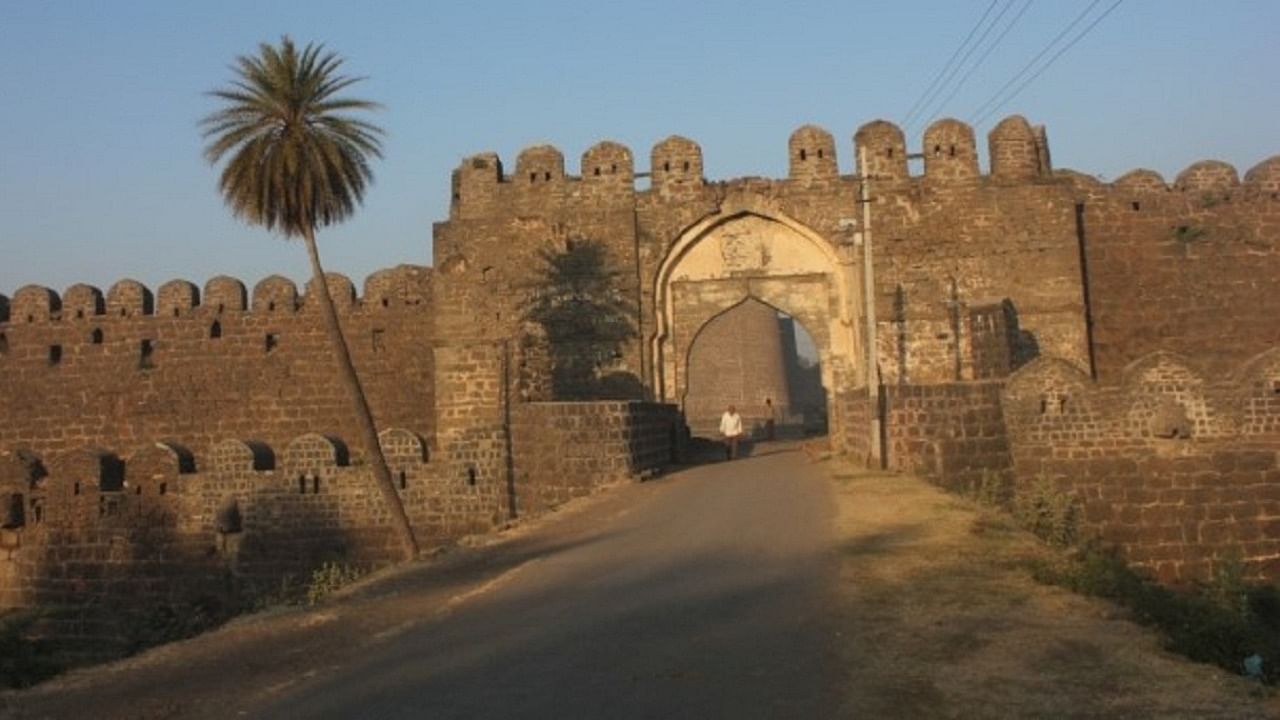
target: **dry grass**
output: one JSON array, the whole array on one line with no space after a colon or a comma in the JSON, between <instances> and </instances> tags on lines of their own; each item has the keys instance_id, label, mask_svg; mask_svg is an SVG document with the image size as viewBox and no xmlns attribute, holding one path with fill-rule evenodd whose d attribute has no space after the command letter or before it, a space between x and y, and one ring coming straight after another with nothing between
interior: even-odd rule
<instances>
[{"instance_id":1,"label":"dry grass","mask_svg":"<svg viewBox=\"0 0 1280 720\"><path fill-rule=\"evenodd\" d=\"M1035 583L1025 569L1032 560L1053 552L1013 525L1012 521L911 477L857 472L833 465L839 505L842 562L840 629L850 674L846 716L994 718L1016 717L1091 718L1135 717L1252 718L1280 716L1278 702L1259 687L1211 666L1196 664L1162 649L1157 635L1129 621L1123 611L1110 604Z\"/></svg>"}]
</instances>

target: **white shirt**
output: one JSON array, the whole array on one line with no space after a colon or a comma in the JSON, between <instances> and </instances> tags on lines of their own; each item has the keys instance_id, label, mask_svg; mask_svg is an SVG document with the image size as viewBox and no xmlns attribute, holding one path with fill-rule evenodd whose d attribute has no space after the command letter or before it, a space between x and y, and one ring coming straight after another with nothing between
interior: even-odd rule
<instances>
[{"instance_id":1,"label":"white shirt","mask_svg":"<svg viewBox=\"0 0 1280 720\"><path fill-rule=\"evenodd\" d=\"M721 434L727 437L732 437L741 435L743 431L741 417L738 413L726 411L722 416L720 423L720 430Z\"/></svg>"}]
</instances>

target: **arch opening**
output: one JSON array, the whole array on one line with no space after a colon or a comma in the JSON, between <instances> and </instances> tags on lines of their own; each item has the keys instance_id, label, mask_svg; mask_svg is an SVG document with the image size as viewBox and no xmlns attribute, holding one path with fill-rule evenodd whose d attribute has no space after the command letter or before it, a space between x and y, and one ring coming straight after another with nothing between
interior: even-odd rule
<instances>
[{"instance_id":1,"label":"arch opening","mask_svg":"<svg viewBox=\"0 0 1280 720\"><path fill-rule=\"evenodd\" d=\"M749 297L705 322L693 339L687 355L688 381L681 404L693 436L717 438L720 416L731 405L742 416L744 432L753 440L794 439L827 433L827 389L823 384L822 363L816 340L798 319L755 297Z\"/></svg>"}]
</instances>

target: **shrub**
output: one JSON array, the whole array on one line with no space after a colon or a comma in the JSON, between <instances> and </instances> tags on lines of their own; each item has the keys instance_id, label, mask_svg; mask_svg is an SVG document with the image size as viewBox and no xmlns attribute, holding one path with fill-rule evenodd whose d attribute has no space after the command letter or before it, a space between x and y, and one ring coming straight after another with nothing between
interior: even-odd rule
<instances>
[{"instance_id":1,"label":"shrub","mask_svg":"<svg viewBox=\"0 0 1280 720\"><path fill-rule=\"evenodd\" d=\"M1128 609L1138 622L1158 628L1164 635L1166 648L1196 661L1211 663L1233 672L1250 674L1265 682L1274 682L1277 678L1268 664L1280 663L1280 594L1275 586L1255 586L1245 582L1242 563L1228 560L1219 564L1212 580L1199 586L1181 590L1167 588L1134 571L1115 552L1090 543L1069 556L1033 565L1032 574L1039 581L1064 587L1079 593L1108 599ZM1251 661L1260 667L1256 673L1247 671Z\"/></svg>"},{"instance_id":2,"label":"shrub","mask_svg":"<svg viewBox=\"0 0 1280 720\"><path fill-rule=\"evenodd\" d=\"M1060 547L1073 546L1079 539L1079 528L1082 512L1079 500L1074 494L1060 492L1050 478L1042 476L1027 487L1018 489L1013 495L1012 508L1015 518L1030 531L1050 544Z\"/></svg>"},{"instance_id":3,"label":"shrub","mask_svg":"<svg viewBox=\"0 0 1280 720\"><path fill-rule=\"evenodd\" d=\"M323 598L356 581L368 573L365 568L344 563L330 561L324 563L312 573L312 577L306 592L308 604L315 605Z\"/></svg>"}]
</instances>

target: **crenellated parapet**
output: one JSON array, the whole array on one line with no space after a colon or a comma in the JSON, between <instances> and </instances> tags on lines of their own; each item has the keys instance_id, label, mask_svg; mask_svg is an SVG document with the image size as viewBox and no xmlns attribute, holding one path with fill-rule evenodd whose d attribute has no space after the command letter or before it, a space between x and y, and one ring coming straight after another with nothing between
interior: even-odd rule
<instances>
[{"instance_id":1,"label":"crenellated parapet","mask_svg":"<svg viewBox=\"0 0 1280 720\"><path fill-rule=\"evenodd\" d=\"M15 546L61 542L48 532L90 532L105 528L178 528L179 532L213 533L239 532L273 522L296 528L299 523L332 522L310 516L297 502L325 495L353 526L386 524L383 512L370 506L373 479L368 469L353 467L343 440L309 432L287 443L279 454L262 442L224 439L198 454L171 442L148 443L123 456L100 448L85 448L52 454L47 460L24 450L0 450L0 527L15 534ZM403 428L388 428L380 437L411 515L424 516L429 495L445 496L443 469L429 465L424 441L416 434ZM218 515L233 504L240 519L235 529L219 523ZM466 484L455 478L454 485L461 489Z\"/></svg>"},{"instance_id":2,"label":"crenellated parapet","mask_svg":"<svg viewBox=\"0 0 1280 720\"><path fill-rule=\"evenodd\" d=\"M1209 373L1189 359L1170 353L1152 353L1131 362L1115 384L1097 384L1072 364L1048 358L1037 359L1012 375L1004 387L1002 402L1019 493L1036 483L1049 482L1078 501L1080 532L1114 546L1127 561L1169 582L1190 582L1211 577L1219 562L1244 562L1248 575L1275 579L1276 542L1280 542L1280 515L1273 501L1280 484L1280 347L1251 358L1226 377Z\"/></svg>"},{"instance_id":3,"label":"crenellated parapet","mask_svg":"<svg viewBox=\"0 0 1280 720\"><path fill-rule=\"evenodd\" d=\"M611 141L603 141L591 147L583 153L580 164L581 186L578 194L584 201L609 204L618 203L629 204L634 201L634 163L631 151L624 145Z\"/></svg>"},{"instance_id":4,"label":"crenellated parapet","mask_svg":"<svg viewBox=\"0 0 1280 720\"><path fill-rule=\"evenodd\" d=\"M908 153L904 134L898 126L885 120L876 120L860 126L854 137L857 154L865 157L868 174L874 179L895 181L909 178L907 157Z\"/></svg>"},{"instance_id":5,"label":"crenellated parapet","mask_svg":"<svg viewBox=\"0 0 1280 720\"><path fill-rule=\"evenodd\" d=\"M96 287L80 283L71 286L61 295L46 286L30 285L20 288L10 300L0 295L0 305L6 312L0 315L0 325L19 325L116 318L182 318L197 314L217 315L245 312L247 295L244 283L234 278L219 275L206 282L203 296L198 286L186 280L178 279L163 283L156 294L136 280L123 280L113 284L105 295ZM402 265L374 272L365 280L363 296L356 293L354 282L340 273L327 273L326 280L338 311L348 311L422 304L430 299L431 268L421 266ZM254 285L249 312L269 315L295 312L315 305L306 301L316 290L308 281L305 293L300 293L292 280L273 274Z\"/></svg>"},{"instance_id":6,"label":"crenellated parapet","mask_svg":"<svg viewBox=\"0 0 1280 720\"><path fill-rule=\"evenodd\" d=\"M1153 352L1126 365L1117 383L1103 384L1092 381L1084 371L1069 362L1052 358L1039 358L1010 375L1004 390L1003 406L1011 435L1025 446L1044 447L1049 454L1072 457L1082 445L1103 448L1107 443L1175 450L1181 444L1222 443L1258 441L1280 442L1280 349L1273 349L1249 359L1225 378L1213 375L1188 358L1169 352Z\"/></svg>"},{"instance_id":7,"label":"crenellated parapet","mask_svg":"<svg viewBox=\"0 0 1280 720\"><path fill-rule=\"evenodd\" d=\"M682 198L695 197L701 190L705 182L703 174L703 161L701 147L693 141L683 137L673 135L656 144L651 150L651 188L663 198Z\"/></svg>"},{"instance_id":8,"label":"crenellated parapet","mask_svg":"<svg viewBox=\"0 0 1280 720\"><path fill-rule=\"evenodd\" d=\"M788 140L789 162L789 180L806 185L818 183L828 183L834 181L839 175L834 137L826 130L814 125L805 125L794 131Z\"/></svg>"},{"instance_id":9,"label":"crenellated parapet","mask_svg":"<svg viewBox=\"0 0 1280 720\"><path fill-rule=\"evenodd\" d=\"M923 147L926 179L940 183L963 182L976 179L979 175L977 152L973 129L967 124L955 119L943 119L932 123L924 132Z\"/></svg>"},{"instance_id":10,"label":"crenellated parapet","mask_svg":"<svg viewBox=\"0 0 1280 720\"><path fill-rule=\"evenodd\" d=\"M1029 181L1048 175L1047 148L1043 152L1036 131L1020 114L1005 118L988 133L990 160L990 174L995 179L1011 181Z\"/></svg>"}]
</instances>

